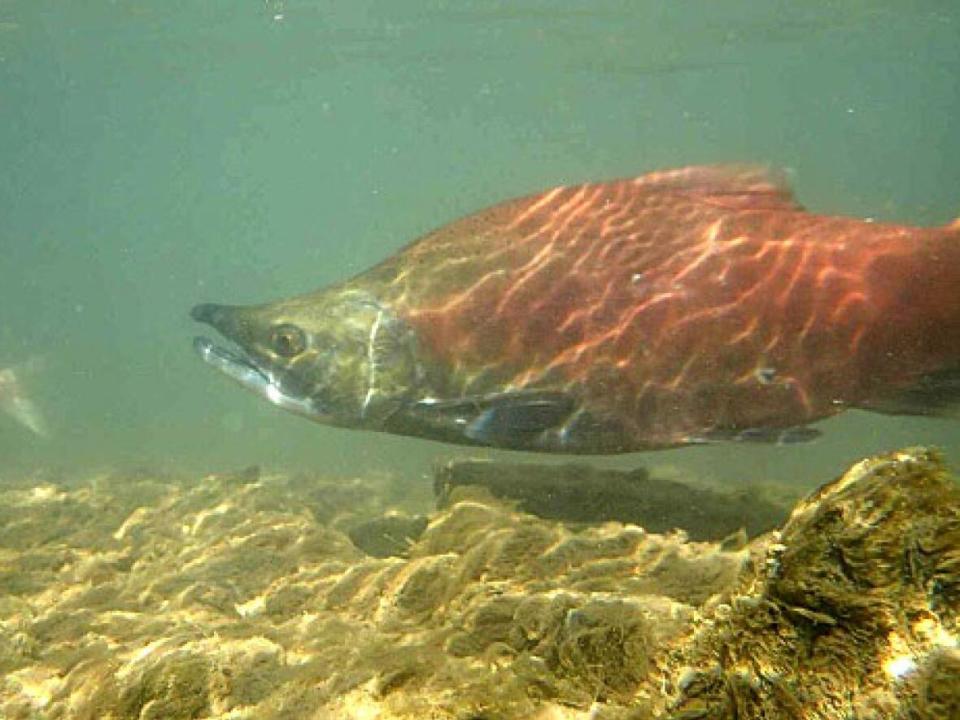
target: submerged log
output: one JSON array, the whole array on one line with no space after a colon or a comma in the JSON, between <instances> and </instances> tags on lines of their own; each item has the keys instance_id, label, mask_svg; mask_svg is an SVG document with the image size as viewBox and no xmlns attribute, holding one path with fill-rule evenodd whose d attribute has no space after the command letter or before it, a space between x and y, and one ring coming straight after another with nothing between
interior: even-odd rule
<instances>
[{"instance_id":1,"label":"submerged log","mask_svg":"<svg viewBox=\"0 0 960 720\"><path fill-rule=\"evenodd\" d=\"M582 523L614 521L638 525L650 532L666 532L680 528L693 540L721 539L742 529L752 537L776 527L786 518L789 509L747 487L727 492L651 475L644 467L631 470L602 469L576 463L560 464L514 463L479 459L455 459L438 466L435 471L434 491L440 509L447 507L455 489L466 486L482 486L495 497L514 502L519 510L543 518Z\"/></svg>"}]
</instances>

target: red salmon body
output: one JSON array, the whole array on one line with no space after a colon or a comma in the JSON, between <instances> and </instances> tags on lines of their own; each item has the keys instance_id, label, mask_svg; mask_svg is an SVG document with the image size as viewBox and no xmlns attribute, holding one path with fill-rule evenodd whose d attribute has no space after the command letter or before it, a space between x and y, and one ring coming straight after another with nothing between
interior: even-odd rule
<instances>
[{"instance_id":1,"label":"red salmon body","mask_svg":"<svg viewBox=\"0 0 960 720\"><path fill-rule=\"evenodd\" d=\"M938 413L960 398L960 227L919 228L810 213L796 203L784 182L761 169L735 166L706 166L659 172L632 179L563 187L497 205L441 227L352 280L298 297L248 308L205 304L194 308L193 318L212 325L242 348L242 357L199 337L197 349L205 360L270 401L323 423L425 437L452 442L551 452L604 453L660 448L719 439L794 441L815 436L809 424L853 407L896 413Z\"/></svg>"},{"instance_id":2,"label":"red salmon body","mask_svg":"<svg viewBox=\"0 0 960 720\"><path fill-rule=\"evenodd\" d=\"M555 387L577 396L593 415L614 417L624 424L633 447L668 446L714 437L756 434L799 427L851 407L888 408L935 375L960 366L960 231L948 228L924 229L808 213L794 201L787 187L756 168L703 167L656 173L629 180L565 187L495 207L440 229L390 261L396 302L432 355L455 370L446 396Z\"/></svg>"}]
</instances>

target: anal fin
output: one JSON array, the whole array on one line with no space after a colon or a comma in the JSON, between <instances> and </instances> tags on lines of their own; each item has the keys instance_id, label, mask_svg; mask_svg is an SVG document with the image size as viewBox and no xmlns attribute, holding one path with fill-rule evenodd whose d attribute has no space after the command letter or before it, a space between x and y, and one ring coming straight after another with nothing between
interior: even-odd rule
<instances>
[{"instance_id":1,"label":"anal fin","mask_svg":"<svg viewBox=\"0 0 960 720\"><path fill-rule=\"evenodd\" d=\"M773 445L791 445L810 442L819 438L823 433L819 430L806 426L796 426L784 428L769 428L763 427L747 428L715 429L688 439L692 443L731 442L755 443Z\"/></svg>"}]
</instances>

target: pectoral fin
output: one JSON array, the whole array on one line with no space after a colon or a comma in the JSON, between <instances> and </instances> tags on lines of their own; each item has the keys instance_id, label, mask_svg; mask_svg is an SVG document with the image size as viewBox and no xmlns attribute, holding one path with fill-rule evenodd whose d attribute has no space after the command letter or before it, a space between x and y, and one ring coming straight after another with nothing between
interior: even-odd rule
<instances>
[{"instance_id":1,"label":"pectoral fin","mask_svg":"<svg viewBox=\"0 0 960 720\"><path fill-rule=\"evenodd\" d=\"M520 440L522 445L526 445L528 440L546 431L560 426L573 410L572 402L564 396L558 395L531 397L523 396L513 397L506 395L498 398L478 416L467 425L464 434L471 439L486 444L505 446Z\"/></svg>"},{"instance_id":2,"label":"pectoral fin","mask_svg":"<svg viewBox=\"0 0 960 720\"><path fill-rule=\"evenodd\" d=\"M574 403L570 397L557 392L519 391L450 400L427 399L416 403L414 410L422 418L436 424L457 428L458 434L478 444L515 449L536 447L538 438L544 433L561 427L574 411Z\"/></svg>"}]
</instances>

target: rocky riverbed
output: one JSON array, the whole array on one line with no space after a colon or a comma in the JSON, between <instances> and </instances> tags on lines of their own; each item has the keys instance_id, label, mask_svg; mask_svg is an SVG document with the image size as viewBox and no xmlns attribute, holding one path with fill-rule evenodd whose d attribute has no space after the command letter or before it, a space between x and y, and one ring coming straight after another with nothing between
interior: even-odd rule
<instances>
[{"instance_id":1,"label":"rocky riverbed","mask_svg":"<svg viewBox=\"0 0 960 720\"><path fill-rule=\"evenodd\" d=\"M25 477L0 488L0 718L165 720L177 718L550 720L918 718L960 718L960 492L935 451L915 448L865 460L794 507L778 528L751 538L744 532L697 542L681 529L655 532L624 521L572 522L530 514L484 487L446 484L440 508L421 517L387 510L385 478L339 480L251 471L201 477L166 476L143 470L57 482Z\"/></svg>"}]
</instances>

